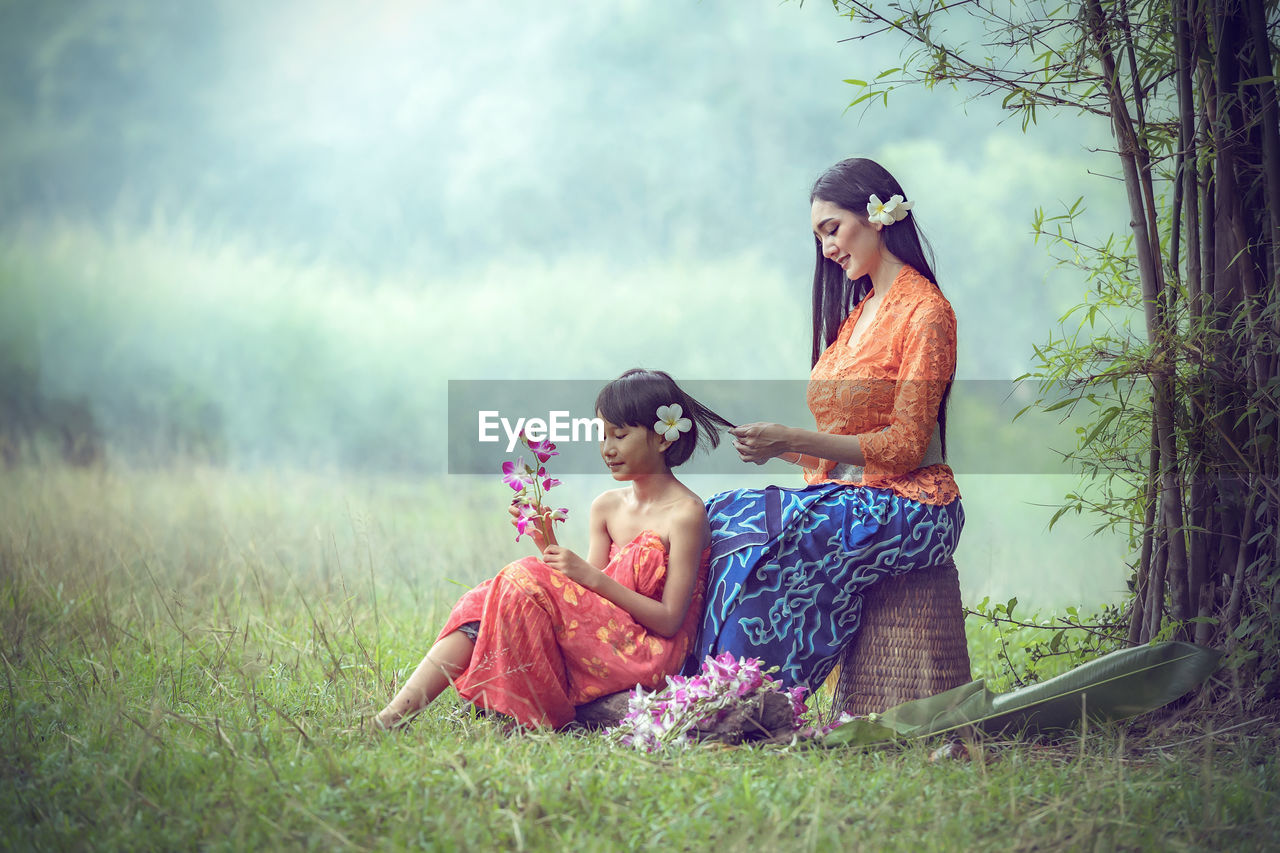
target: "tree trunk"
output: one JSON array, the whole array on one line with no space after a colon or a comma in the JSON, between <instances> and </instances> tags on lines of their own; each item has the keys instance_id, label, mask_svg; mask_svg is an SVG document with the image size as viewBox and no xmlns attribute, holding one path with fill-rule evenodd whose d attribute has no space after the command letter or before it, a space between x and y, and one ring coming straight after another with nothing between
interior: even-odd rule
<instances>
[{"instance_id":1,"label":"tree trunk","mask_svg":"<svg viewBox=\"0 0 1280 853\"><path fill-rule=\"evenodd\" d=\"M1096 45L1103 70L1103 80L1111 106L1113 128L1117 141L1127 192L1149 341L1153 344L1156 363L1152 372L1153 406L1162 467L1160 524L1165 528L1170 570L1167 575L1171 601L1171 615L1178 620L1186 620L1191 607L1187 587L1188 564L1184 531L1181 485L1178 474L1172 388L1173 357L1159 311L1163 278L1157 254L1158 240L1152 241L1151 224L1153 213L1149 213L1145 203L1151 195L1149 181L1144 181L1140 166L1140 151L1144 162L1149 159L1134 129L1117 69L1111 42L1111 33L1099 0L1085 0L1090 36Z\"/></svg>"},{"instance_id":2,"label":"tree trunk","mask_svg":"<svg viewBox=\"0 0 1280 853\"><path fill-rule=\"evenodd\" d=\"M1243 0L1253 61L1252 76L1261 80L1257 83L1260 101L1262 141L1262 169L1271 254L1271 276L1269 286L1273 292L1280 288L1280 109L1277 105L1277 85L1274 79L1268 80L1274 73L1263 0Z\"/></svg>"}]
</instances>

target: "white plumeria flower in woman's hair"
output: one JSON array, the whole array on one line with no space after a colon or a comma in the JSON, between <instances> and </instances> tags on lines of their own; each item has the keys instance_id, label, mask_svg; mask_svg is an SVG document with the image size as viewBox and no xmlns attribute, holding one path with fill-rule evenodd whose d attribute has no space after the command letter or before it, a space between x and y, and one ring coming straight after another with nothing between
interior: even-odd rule
<instances>
[{"instance_id":1,"label":"white plumeria flower in woman's hair","mask_svg":"<svg viewBox=\"0 0 1280 853\"><path fill-rule=\"evenodd\" d=\"M914 201L905 201L902 195L895 194L886 202L881 202L877 194L872 194L867 204L868 219L872 222L878 222L886 226L891 225L905 218L908 212L914 205Z\"/></svg>"},{"instance_id":2,"label":"white plumeria flower in woman's hair","mask_svg":"<svg viewBox=\"0 0 1280 853\"><path fill-rule=\"evenodd\" d=\"M653 428L668 441L676 441L679 437L680 433L689 431L693 425L690 419L682 417L683 411L682 406L677 403L659 406L656 413L658 419Z\"/></svg>"}]
</instances>

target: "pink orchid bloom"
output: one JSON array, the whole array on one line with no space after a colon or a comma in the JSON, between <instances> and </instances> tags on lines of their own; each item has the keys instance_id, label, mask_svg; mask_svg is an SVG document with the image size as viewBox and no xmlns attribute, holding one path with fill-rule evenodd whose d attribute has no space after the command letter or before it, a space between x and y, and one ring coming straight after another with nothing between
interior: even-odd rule
<instances>
[{"instance_id":1,"label":"pink orchid bloom","mask_svg":"<svg viewBox=\"0 0 1280 853\"><path fill-rule=\"evenodd\" d=\"M529 441L522 433L522 438L529 448L535 455L540 463L545 462L553 456L559 455L555 445L547 439L535 442Z\"/></svg>"},{"instance_id":2,"label":"pink orchid bloom","mask_svg":"<svg viewBox=\"0 0 1280 853\"><path fill-rule=\"evenodd\" d=\"M548 477L545 467L539 466L536 475L542 484L543 492L562 483L557 479Z\"/></svg>"},{"instance_id":3,"label":"pink orchid bloom","mask_svg":"<svg viewBox=\"0 0 1280 853\"><path fill-rule=\"evenodd\" d=\"M537 513L535 505L527 503L521 503L518 517L515 522L515 526L517 531L516 541L526 534L532 535L530 528L536 528Z\"/></svg>"},{"instance_id":4,"label":"pink orchid bloom","mask_svg":"<svg viewBox=\"0 0 1280 853\"><path fill-rule=\"evenodd\" d=\"M709 658L704 662L703 671L714 680L721 681L727 681L732 679L738 668L738 662L727 650L714 658Z\"/></svg>"},{"instance_id":5,"label":"pink orchid bloom","mask_svg":"<svg viewBox=\"0 0 1280 853\"><path fill-rule=\"evenodd\" d=\"M764 682L763 676L757 671L751 671L749 670L740 674L736 688L738 697L744 697L752 693L760 687Z\"/></svg>"},{"instance_id":6,"label":"pink orchid bloom","mask_svg":"<svg viewBox=\"0 0 1280 853\"><path fill-rule=\"evenodd\" d=\"M507 461L502 464L503 475L503 481L513 489L518 492L522 491L533 483L531 470L524 463L523 459L519 458L515 462Z\"/></svg>"},{"instance_id":7,"label":"pink orchid bloom","mask_svg":"<svg viewBox=\"0 0 1280 853\"><path fill-rule=\"evenodd\" d=\"M804 685L797 685L783 692L790 699L794 723L797 728L801 728L808 723L808 715L809 711L805 698L808 691Z\"/></svg>"}]
</instances>

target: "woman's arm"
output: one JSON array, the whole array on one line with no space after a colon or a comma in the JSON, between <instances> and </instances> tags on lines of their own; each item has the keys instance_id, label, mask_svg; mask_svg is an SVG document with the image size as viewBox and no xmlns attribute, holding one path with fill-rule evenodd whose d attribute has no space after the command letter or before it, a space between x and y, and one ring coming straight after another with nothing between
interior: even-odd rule
<instances>
[{"instance_id":1,"label":"woman's arm","mask_svg":"<svg viewBox=\"0 0 1280 853\"><path fill-rule=\"evenodd\" d=\"M797 457L785 459L808 468L817 468L821 459L861 466L865 463L858 436L837 435L792 427L774 423L758 422L739 426L729 431L734 437L734 446L743 461L761 464L771 458L793 454Z\"/></svg>"},{"instance_id":2,"label":"woman's arm","mask_svg":"<svg viewBox=\"0 0 1280 853\"><path fill-rule=\"evenodd\" d=\"M668 566L661 600L655 600L624 586L571 551L550 545L543 555L544 563L624 609L638 622L653 632L665 637L673 636L682 626L692 599L702 552L709 534L705 512L701 505L691 501L687 508L682 507L673 518L669 533Z\"/></svg>"},{"instance_id":3,"label":"woman's arm","mask_svg":"<svg viewBox=\"0 0 1280 853\"><path fill-rule=\"evenodd\" d=\"M810 469L818 468L820 459L863 467L878 474L897 475L913 470L921 464L932 438L941 400L955 368L956 337L954 317L947 304L924 305L910 317L903 337L902 352L888 426L883 429L858 435L840 435L764 422L745 424L730 431L734 438L734 445L742 460L759 464L777 456L798 455L787 459Z\"/></svg>"},{"instance_id":4,"label":"woman's arm","mask_svg":"<svg viewBox=\"0 0 1280 853\"><path fill-rule=\"evenodd\" d=\"M902 338L902 351L888 426L884 429L859 436L868 475L899 476L921 466L935 431L941 402L956 367L956 329L954 315L945 300L920 305L911 315Z\"/></svg>"}]
</instances>

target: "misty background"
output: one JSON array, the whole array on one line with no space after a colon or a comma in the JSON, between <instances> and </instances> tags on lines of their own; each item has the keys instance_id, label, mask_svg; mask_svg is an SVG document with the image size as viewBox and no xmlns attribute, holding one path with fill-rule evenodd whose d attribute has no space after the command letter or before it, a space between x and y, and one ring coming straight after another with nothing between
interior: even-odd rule
<instances>
[{"instance_id":1,"label":"misty background","mask_svg":"<svg viewBox=\"0 0 1280 853\"><path fill-rule=\"evenodd\" d=\"M1113 170L1105 122L1063 113L1027 130L975 91L900 89L883 105L853 107L847 78L870 79L899 64L900 42L842 18L826 3L697 0L474 3L211 0L205 3L0 1L0 447L10 465L32 460L126 467L186 464L316 470L437 481L457 490L491 489L501 517L505 486L444 474L448 381L606 379L636 365L665 369L681 380L803 380L808 371L813 250L807 193L820 172L845 156L872 156L899 178L937 255L936 272L960 322L959 362L949 438L953 447L1006 428L1009 413L963 395L966 380L1009 380L1031 369L1034 351L1088 288L1082 272L1058 266L1030 231L1036 207L1053 216L1083 197L1085 237L1127 232L1128 217ZM1126 542L1069 517L1047 531L1053 505L1077 484L1071 473L1047 474L1042 464L1026 475L957 470L968 519L958 560L967 601L1014 595L1047 606L1117 600L1124 589ZM768 482L799 485L793 468L779 463L738 475L693 475L687 482L701 493ZM611 483L605 476L575 476L562 494L581 526L590 497Z\"/></svg>"}]
</instances>

